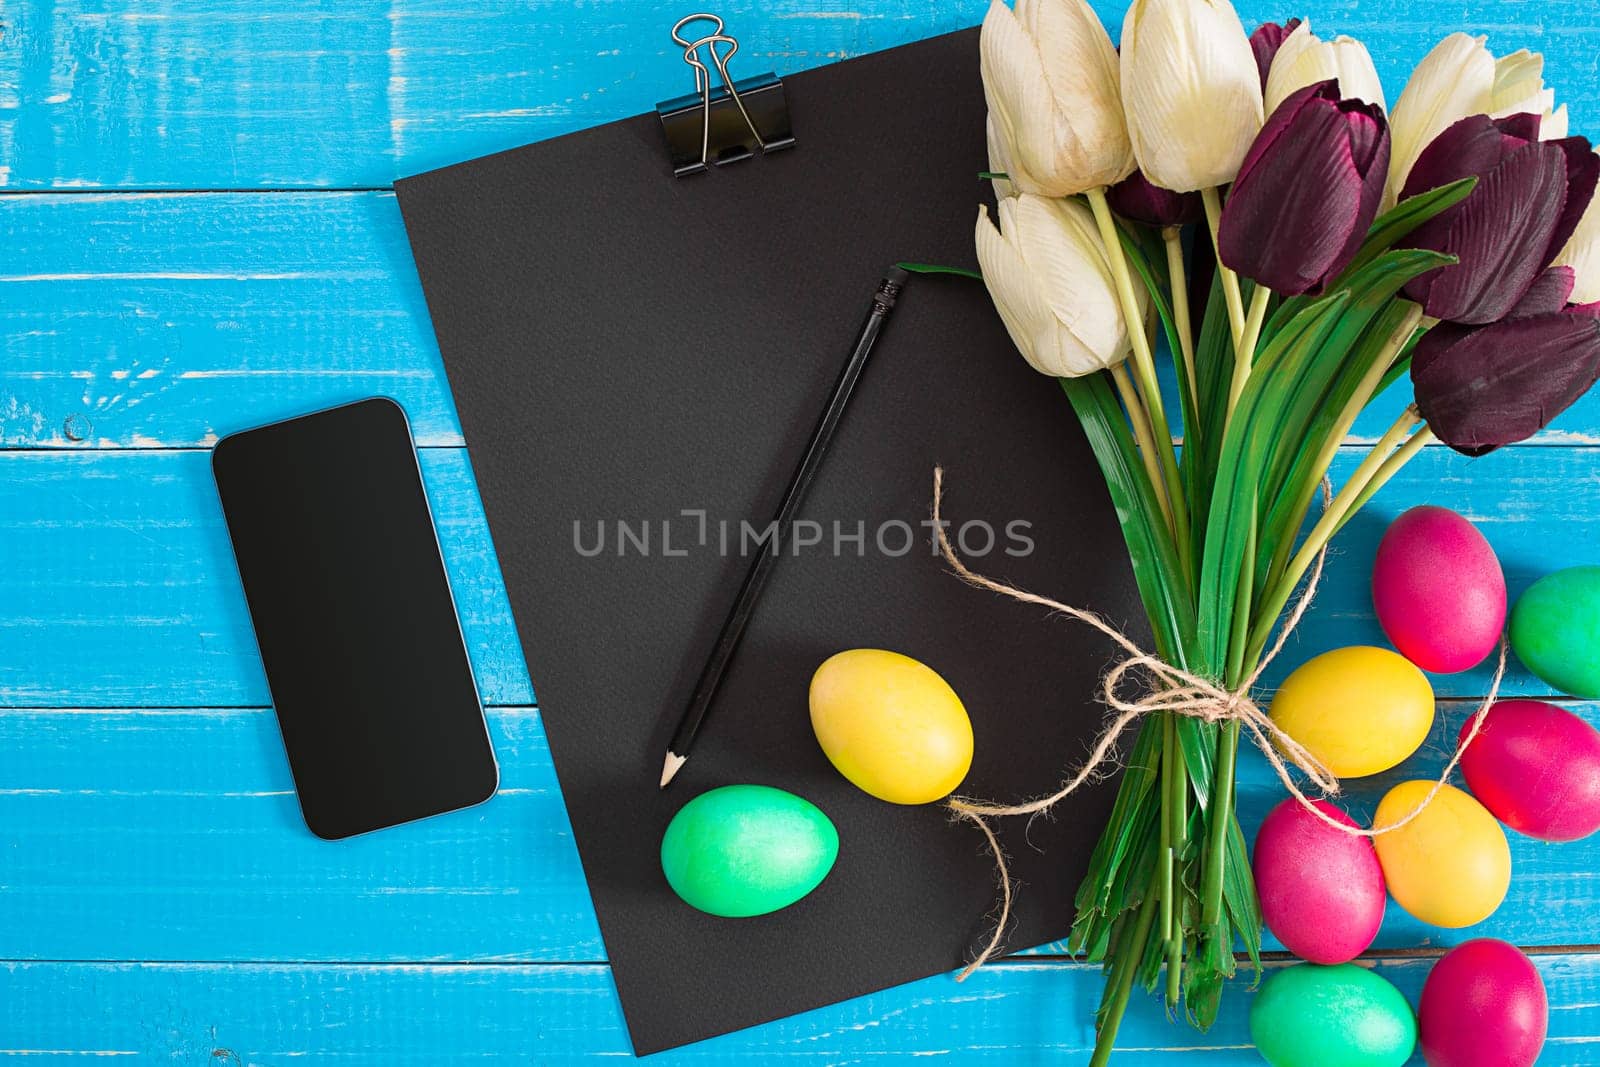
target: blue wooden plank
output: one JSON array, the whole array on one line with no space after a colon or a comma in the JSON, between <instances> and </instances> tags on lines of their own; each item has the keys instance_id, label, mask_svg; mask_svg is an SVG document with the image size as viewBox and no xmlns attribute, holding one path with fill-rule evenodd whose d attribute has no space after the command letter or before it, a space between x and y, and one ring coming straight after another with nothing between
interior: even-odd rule
<instances>
[{"instance_id":1,"label":"blue wooden plank","mask_svg":"<svg viewBox=\"0 0 1600 1067\"><path fill-rule=\"evenodd\" d=\"M376 186L402 175L648 110L658 99L685 91L687 74L665 31L687 8L673 0L602 0L575 6L565 0L471 3L461 0L352 0L332 8L315 0L216 0L177 6L138 0L117 4L29 0L8 6L0 52L0 180L14 188ZM1557 0L1537 5L1501 0L1444 9L1430 0L1346 0L1315 19L1319 33L1351 32L1369 43L1393 101L1409 69L1447 28L1490 33L1498 52L1525 46L1543 49L1578 131L1600 120L1600 72L1591 59L1599 44L1588 0ZM785 73L973 24L982 17L984 0L739 0L718 5L745 44L735 70ZM1285 15L1280 6L1261 0L1238 4L1246 24ZM1115 37L1126 5L1123 0L1095 0ZM801 128L801 142L826 132Z\"/></svg>"},{"instance_id":2,"label":"blue wooden plank","mask_svg":"<svg viewBox=\"0 0 1600 1067\"><path fill-rule=\"evenodd\" d=\"M17 706L262 706L267 696L204 451L47 453L0 451L0 605L0 704ZM1455 508L1481 524L1505 565L1513 596L1546 571L1577 563L1600 563L1600 449L1511 448L1474 461L1434 446L1428 449L1338 538L1317 603L1266 680L1269 686L1306 657L1337 645L1384 642L1371 613L1368 583L1374 549L1388 521L1405 507L1427 502ZM531 705L533 698L465 452L458 449L423 449L422 464L485 702L498 705ZM1478 696L1487 690L1488 671L1433 678L1440 696ZM1549 689L1514 664L1503 690L1508 694L1549 694ZM1071 625L1018 606L1018 625L1055 625L1072 641ZM1338 472L1348 472L1357 458L1348 452L1338 460ZM959 463L943 457L959 485Z\"/></svg>"},{"instance_id":3,"label":"blue wooden plank","mask_svg":"<svg viewBox=\"0 0 1600 1067\"><path fill-rule=\"evenodd\" d=\"M334 844L313 837L300 817L274 717L268 709L0 710L0 857L0 954L16 959L341 960L601 960L604 954L538 718L532 709L493 709L488 718L501 769L501 791L489 804Z\"/></svg>"},{"instance_id":4,"label":"blue wooden plank","mask_svg":"<svg viewBox=\"0 0 1600 1067\"><path fill-rule=\"evenodd\" d=\"M224 433L364 396L390 394L407 407L419 444L462 443L395 199L392 195L194 196L168 195L11 196L0 200L0 232L13 253L0 270L0 342L8 355L0 366L0 446L93 448L207 446Z\"/></svg>"},{"instance_id":5,"label":"blue wooden plank","mask_svg":"<svg viewBox=\"0 0 1600 1067\"><path fill-rule=\"evenodd\" d=\"M420 444L460 445L460 433L397 207L391 194L29 196L0 198L0 242L8 251L0 282L0 448L192 447L211 444L219 434L375 393L394 395L408 408ZM1600 393L1563 415L1541 443L1600 443ZM1402 381L1357 423L1355 437L1377 438L1410 398L1409 383ZM1161 361L1170 410L1177 411L1170 363Z\"/></svg>"},{"instance_id":6,"label":"blue wooden plank","mask_svg":"<svg viewBox=\"0 0 1600 1067\"><path fill-rule=\"evenodd\" d=\"M107 1055L220 1067L308 1062L394 1067L533 1062L553 1067L630 1054L609 974L603 966L323 966L0 963L0 1061L26 1067ZM971 1067L1085 1063L1091 1043L1090 1021L1102 979L1091 967L1055 962L993 964L962 985L937 977L649 1058L651 1065L815 1065L900 1063L919 1058ZM1112 1063L1122 1067L1169 1063L1241 1067L1261 1062L1249 1043L1246 994L1225 996L1220 1019L1206 1035L1165 1019L1155 998L1135 995ZM1575 1067L1600 1064L1600 1045L1590 1036L1600 1029L1600 956L1556 953L1534 957L1553 1004L1544 1063ZM1391 958L1372 965L1415 1003L1432 960Z\"/></svg>"}]
</instances>

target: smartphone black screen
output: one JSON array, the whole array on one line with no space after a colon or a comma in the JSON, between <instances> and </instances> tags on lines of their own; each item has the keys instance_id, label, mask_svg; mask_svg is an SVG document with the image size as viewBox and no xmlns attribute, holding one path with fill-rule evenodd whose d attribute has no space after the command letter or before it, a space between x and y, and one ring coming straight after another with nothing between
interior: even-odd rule
<instances>
[{"instance_id":1,"label":"smartphone black screen","mask_svg":"<svg viewBox=\"0 0 1600 1067\"><path fill-rule=\"evenodd\" d=\"M405 414L389 398L373 398L227 436L214 449L213 469L305 822L319 838L341 838L479 803L494 794L499 776Z\"/></svg>"}]
</instances>

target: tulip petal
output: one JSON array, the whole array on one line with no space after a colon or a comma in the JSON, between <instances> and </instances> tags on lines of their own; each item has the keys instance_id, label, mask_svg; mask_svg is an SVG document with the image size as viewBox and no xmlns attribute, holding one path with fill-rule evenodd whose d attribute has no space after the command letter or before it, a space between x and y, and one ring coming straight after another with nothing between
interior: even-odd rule
<instances>
[{"instance_id":1,"label":"tulip petal","mask_svg":"<svg viewBox=\"0 0 1600 1067\"><path fill-rule=\"evenodd\" d=\"M1162 228L1198 222L1203 215L1203 203L1199 193L1177 193L1155 186L1140 171L1136 172L1108 190L1107 198L1114 211L1122 217L1158 228Z\"/></svg>"},{"instance_id":2,"label":"tulip petal","mask_svg":"<svg viewBox=\"0 0 1600 1067\"><path fill-rule=\"evenodd\" d=\"M1552 259L1566 246L1592 202L1600 175L1600 157L1595 154L1587 140L1581 137L1571 137L1546 142L1558 147L1565 153L1567 168L1567 197L1553 235L1549 251Z\"/></svg>"},{"instance_id":3,"label":"tulip petal","mask_svg":"<svg viewBox=\"0 0 1600 1067\"><path fill-rule=\"evenodd\" d=\"M1486 115L1475 115L1460 120L1441 133L1417 158L1400 196L1402 200L1471 176L1482 177L1500 163L1511 150L1534 138L1519 139L1515 145L1508 146L1506 133Z\"/></svg>"},{"instance_id":4,"label":"tulip petal","mask_svg":"<svg viewBox=\"0 0 1600 1067\"><path fill-rule=\"evenodd\" d=\"M1522 298L1507 314L1506 319L1524 318L1540 314L1556 313L1565 309L1572 292L1575 278L1571 268L1558 266L1546 269L1534 281Z\"/></svg>"},{"instance_id":5,"label":"tulip petal","mask_svg":"<svg viewBox=\"0 0 1600 1067\"><path fill-rule=\"evenodd\" d=\"M1129 133L1139 166L1153 183L1178 192L1190 192L1231 183L1262 123L1262 97L1254 54L1233 6L1226 0L1134 0L1125 17L1122 34L1122 92Z\"/></svg>"},{"instance_id":6,"label":"tulip petal","mask_svg":"<svg viewBox=\"0 0 1600 1067\"><path fill-rule=\"evenodd\" d=\"M1022 191L1054 196L1065 196L1116 183L1134 169L1133 154L1125 126L1119 86L1119 61L1102 24L1083 0L1023 0L1014 12L1001 0L993 0L980 32L980 60L986 100L996 123L996 135L1012 165L1014 184Z\"/></svg>"},{"instance_id":7,"label":"tulip petal","mask_svg":"<svg viewBox=\"0 0 1600 1067\"><path fill-rule=\"evenodd\" d=\"M1384 106L1384 97L1380 81L1370 56L1360 42L1348 36L1340 36L1328 41L1315 37L1308 22L1294 30L1282 43L1273 60L1264 91L1265 110L1269 114L1298 89L1327 80L1338 80L1340 97Z\"/></svg>"},{"instance_id":8,"label":"tulip petal","mask_svg":"<svg viewBox=\"0 0 1600 1067\"><path fill-rule=\"evenodd\" d=\"M1486 39L1456 32L1441 40L1415 68L1390 117L1392 136L1392 162L1383 203L1386 209L1397 202L1418 157L1438 135L1463 117L1489 111L1495 72L1495 60L1483 45Z\"/></svg>"},{"instance_id":9,"label":"tulip petal","mask_svg":"<svg viewBox=\"0 0 1600 1067\"><path fill-rule=\"evenodd\" d=\"M985 133L990 173L1010 174L1013 164L999 131L995 114L991 111L986 120ZM992 184L996 197L1003 200L1020 192L1012 181L995 179Z\"/></svg>"},{"instance_id":10,"label":"tulip petal","mask_svg":"<svg viewBox=\"0 0 1600 1067\"><path fill-rule=\"evenodd\" d=\"M1600 301L1600 196L1592 199L1576 229L1556 258L1555 263L1571 266L1576 274L1576 282L1572 298L1576 303L1583 304Z\"/></svg>"},{"instance_id":11,"label":"tulip petal","mask_svg":"<svg viewBox=\"0 0 1600 1067\"><path fill-rule=\"evenodd\" d=\"M1059 326L1091 354L1083 361L1093 369L1128 345L1127 331L1113 285L1110 268L1097 226L1089 209L1077 201L1027 197L1016 201L1016 244L1039 290L1041 300ZM1067 353L1073 366L1077 365L1076 353Z\"/></svg>"},{"instance_id":12,"label":"tulip petal","mask_svg":"<svg viewBox=\"0 0 1600 1067\"><path fill-rule=\"evenodd\" d=\"M975 232L976 251L985 284L998 313L1014 343L1027 362L1041 373L1051 373L1049 368L1040 364L1035 354L1035 330L1032 325L1047 314L1020 253L1007 241L991 219L986 209L980 207ZM1002 220L1007 213L1002 209Z\"/></svg>"},{"instance_id":13,"label":"tulip petal","mask_svg":"<svg viewBox=\"0 0 1600 1067\"><path fill-rule=\"evenodd\" d=\"M1505 321L1474 330L1452 331L1451 343L1414 353L1411 371L1418 409L1441 441L1466 455L1479 455L1533 436L1586 392L1600 377L1600 320L1583 315L1556 313Z\"/></svg>"},{"instance_id":14,"label":"tulip petal","mask_svg":"<svg viewBox=\"0 0 1600 1067\"><path fill-rule=\"evenodd\" d=\"M1499 321L1518 302L1548 262L1550 241L1565 198L1566 168L1563 152L1545 145L1531 144L1519 148L1482 178L1473 193L1449 214L1448 231L1442 235L1432 223L1418 229L1407 242L1413 246L1456 254L1461 262L1426 274L1409 285L1406 291L1434 317L1473 325Z\"/></svg>"},{"instance_id":15,"label":"tulip petal","mask_svg":"<svg viewBox=\"0 0 1600 1067\"><path fill-rule=\"evenodd\" d=\"M1563 104L1545 117L1541 129L1541 136L1547 139L1559 139L1568 136L1569 130L1569 117L1567 105Z\"/></svg>"},{"instance_id":16,"label":"tulip petal","mask_svg":"<svg viewBox=\"0 0 1600 1067\"><path fill-rule=\"evenodd\" d=\"M1043 173L1037 171L1037 153L1027 152L1027 145L1047 145L1053 142L1055 108L1037 51L1003 0L993 1L980 30L980 66L990 116L997 121L997 133L1010 158L1012 183L1026 192L1041 192L1040 181L1048 178L1053 159L1045 159Z\"/></svg>"},{"instance_id":17,"label":"tulip petal","mask_svg":"<svg viewBox=\"0 0 1600 1067\"><path fill-rule=\"evenodd\" d=\"M1284 41L1303 23L1300 18L1291 18L1286 24L1265 23L1258 27L1250 36L1250 43L1258 68L1262 89L1265 90L1273 61Z\"/></svg>"},{"instance_id":18,"label":"tulip petal","mask_svg":"<svg viewBox=\"0 0 1600 1067\"><path fill-rule=\"evenodd\" d=\"M1246 159L1224 210L1218 238L1220 256L1226 265L1286 296L1317 291L1355 255L1377 210L1387 153L1387 139L1380 115L1369 105L1337 102L1337 85L1330 81L1295 92L1272 114ZM1354 156L1358 149L1365 163L1378 166L1370 182Z\"/></svg>"}]
</instances>

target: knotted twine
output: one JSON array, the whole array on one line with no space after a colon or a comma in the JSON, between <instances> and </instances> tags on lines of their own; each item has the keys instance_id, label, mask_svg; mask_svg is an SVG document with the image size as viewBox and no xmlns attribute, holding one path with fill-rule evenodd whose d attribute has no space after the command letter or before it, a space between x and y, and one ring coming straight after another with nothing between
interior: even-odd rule
<instances>
[{"instance_id":1,"label":"knotted twine","mask_svg":"<svg viewBox=\"0 0 1600 1067\"><path fill-rule=\"evenodd\" d=\"M1025 603L1038 605L1092 627L1126 652L1102 677L1100 699L1115 713L1094 744L1087 760L1054 793L1017 804L995 804L953 795L944 802L955 818L973 823L983 833L996 864L1002 895L996 926L986 946L958 976L960 982L993 957L999 949L1013 903L1014 890L1003 850L988 817L1043 814L1101 773L1115 758L1116 744L1128 726L1150 714L1168 713L1212 724L1238 722L1248 732L1288 792L1299 805L1329 827L1353 837L1374 838L1400 829L1419 817L1445 787L1469 745L1478 736L1484 716L1496 700L1507 662L1507 645L1503 636L1499 644L1497 665L1489 690L1447 765L1418 804L1401 819L1370 829L1345 824L1321 809L1300 787L1288 767L1298 768L1325 798L1340 795L1341 783L1317 757L1278 726L1249 695L1252 688L1280 652L1310 606L1322 575L1328 549L1325 543L1318 552L1308 581L1273 643L1247 678L1231 691L1205 677L1180 668L1143 649L1099 615L974 573L956 554L941 519L943 469L934 468L932 516L941 555L957 576L970 585ZM1131 700L1122 695L1130 675L1143 694ZM1325 510L1332 498L1326 477L1321 483Z\"/></svg>"}]
</instances>

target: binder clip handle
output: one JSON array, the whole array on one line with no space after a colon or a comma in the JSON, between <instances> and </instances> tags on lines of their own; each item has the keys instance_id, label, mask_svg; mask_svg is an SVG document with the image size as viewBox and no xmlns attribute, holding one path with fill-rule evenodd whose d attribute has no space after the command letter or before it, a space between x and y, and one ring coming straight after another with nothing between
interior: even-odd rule
<instances>
[{"instance_id":1,"label":"binder clip handle","mask_svg":"<svg viewBox=\"0 0 1600 1067\"><path fill-rule=\"evenodd\" d=\"M684 62L694 70L695 93L658 104L658 111L667 137L675 174L681 176L794 145L782 83L771 72L735 83L726 64L739 50L738 40L726 32L724 20L714 14L701 12L684 16L673 25L670 36L683 50ZM694 36L685 29L696 22L710 23L709 32ZM710 67L714 65L723 84L713 90ZM710 55L710 66L700 55L702 48Z\"/></svg>"}]
</instances>

